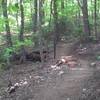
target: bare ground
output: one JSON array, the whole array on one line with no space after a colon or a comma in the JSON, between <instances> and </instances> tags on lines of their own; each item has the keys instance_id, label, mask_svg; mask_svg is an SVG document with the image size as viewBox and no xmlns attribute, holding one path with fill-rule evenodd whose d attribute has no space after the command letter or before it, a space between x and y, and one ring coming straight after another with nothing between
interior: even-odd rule
<instances>
[{"instance_id":1,"label":"bare ground","mask_svg":"<svg viewBox=\"0 0 100 100\"><path fill-rule=\"evenodd\" d=\"M90 98L86 95L92 93L88 91L93 91L94 88L91 90L90 84L91 86L91 80L94 80L93 76L97 73L97 69L96 68L92 68L89 66L92 61L89 59L83 59L79 57L74 54L78 60L80 64L79 65L74 67L75 68L70 68L66 65L63 65L61 66L57 69L53 69L52 70L51 65L55 63L51 61L42 68L40 68L40 64L38 63L27 62L26 64L18 65L15 66L15 65L9 70L4 72L0 77L0 100L100 100L98 99L87 99ZM70 55L71 53L71 48L73 45L73 43L67 43L69 44L63 43L59 43L57 47L57 58L58 60L61 56ZM15 92L11 94L7 94L6 89L8 84L8 80L11 80L13 84L22 82L23 84L17 88ZM98 68L99 70L99 65ZM26 84L23 83L25 83L26 81ZM95 85L95 82L94 83Z\"/></svg>"}]
</instances>

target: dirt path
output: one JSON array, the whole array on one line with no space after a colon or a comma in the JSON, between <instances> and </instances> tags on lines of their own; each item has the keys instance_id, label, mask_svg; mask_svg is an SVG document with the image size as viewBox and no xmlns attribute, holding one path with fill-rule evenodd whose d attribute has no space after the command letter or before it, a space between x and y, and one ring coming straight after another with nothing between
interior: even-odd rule
<instances>
[{"instance_id":1,"label":"dirt path","mask_svg":"<svg viewBox=\"0 0 100 100\"><path fill-rule=\"evenodd\" d=\"M79 59L79 61L81 64L81 65L74 68L70 68L66 65L61 66L55 70L50 67L52 66L47 67L43 69L36 69L38 70L34 72L34 69L37 68L38 68L38 64L27 64L16 66L12 69L7 72L6 72L2 75L2 79L7 79L9 76L13 83L14 83L22 81L22 80L27 82L28 83L24 86L19 87L16 91L16 92L10 95L3 96L5 97L0 96L0 98L4 98L0 100L81 100L79 97L81 96L85 89L84 84L87 79L93 74L93 69L89 67L89 65L90 61ZM72 46L72 44L70 43L66 44L64 43L60 43L57 47L57 58L61 58L60 57L65 55L69 55L70 50ZM4 89L7 85L6 81L5 80L2 86L2 88L4 84ZM3 80L0 81L3 82ZM1 82L0 84L1 86Z\"/></svg>"},{"instance_id":2,"label":"dirt path","mask_svg":"<svg viewBox=\"0 0 100 100\"><path fill-rule=\"evenodd\" d=\"M45 84L40 90L39 94L38 95L35 99L36 100L79 100L79 98L82 94L82 93L85 89L84 85L84 81L90 77L93 73L93 69L89 67L89 61L84 60L80 59L79 60L81 64L82 65L74 68L72 68L68 69L67 66L63 66L67 68L65 69L64 70L64 74L60 75L55 71L54 72L52 75L52 77L47 80ZM70 51L70 49L72 45L73 44L60 44L59 46L58 44L57 51L57 58L60 58L60 56L68 55ZM50 78L50 75L49 76Z\"/></svg>"}]
</instances>

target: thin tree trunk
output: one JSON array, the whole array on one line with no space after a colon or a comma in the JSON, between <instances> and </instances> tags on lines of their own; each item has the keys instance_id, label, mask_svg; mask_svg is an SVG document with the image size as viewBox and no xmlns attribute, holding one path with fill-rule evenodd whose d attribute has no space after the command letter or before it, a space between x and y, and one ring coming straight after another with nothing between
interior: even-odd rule
<instances>
[{"instance_id":1,"label":"thin tree trunk","mask_svg":"<svg viewBox=\"0 0 100 100\"><path fill-rule=\"evenodd\" d=\"M50 17L49 24L49 28L51 26L51 22L53 11L52 6L53 8L53 1L51 0L50 5Z\"/></svg>"},{"instance_id":2,"label":"thin tree trunk","mask_svg":"<svg viewBox=\"0 0 100 100\"><path fill-rule=\"evenodd\" d=\"M16 4L17 8L18 6L16 16L17 28L19 28L19 24L18 15L18 11L19 7L18 4L18 0L16 1L17 3Z\"/></svg>"},{"instance_id":3,"label":"thin tree trunk","mask_svg":"<svg viewBox=\"0 0 100 100\"><path fill-rule=\"evenodd\" d=\"M43 39L42 32L41 25L42 21L41 23L42 19L41 20L42 16L41 18L42 13L41 15L42 11L42 4L41 6L42 1L41 0L37 0L37 31L39 35L39 39L40 53L42 66L41 67L45 66L44 65L44 61L43 48Z\"/></svg>"},{"instance_id":4,"label":"thin tree trunk","mask_svg":"<svg viewBox=\"0 0 100 100\"><path fill-rule=\"evenodd\" d=\"M5 24L6 32L6 36L7 46L10 47L12 46L12 42L11 37L10 28L8 19L7 8L7 0L2 0L2 5L3 15L5 19Z\"/></svg>"},{"instance_id":5,"label":"thin tree trunk","mask_svg":"<svg viewBox=\"0 0 100 100\"><path fill-rule=\"evenodd\" d=\"M97 11L96 13L97 7L97 1L95 0L94 3L94 28L96 39L97 37L97 19L96 21L97 17Z\"/></svg>"},{"instance_id":6,"label":"thin tree trunk","mask_svg":"<svg viewBox=\"0 0 100 100\"><path fill-rule=\"evenodd\" d=\"M54 18L54 60L56 57L56 48L57 42L58 38L57 40L58 27L57 29L58 25L58 19L57 6L57 0L53 0L53 6L54 10L53 8L54 12L53 16Z\"/></svg>"},{"instance_id":7,"label":"thin tree trunk","mask_svg":"<svg viewBox=\"0 0 100 100\"><path fill-rule=\"evenodd\" d=\"M9 23L7 11L7 0L2 0L2 5L3 15L5 19L5 24L6 34L6 38L7 46L8 48L12 47L12 43L11 36ZM9 68L11 66L10 59L8 56L6 59L7 67ZM9 52L9 54L10 54L10 53Z\"/></svg>"},{"instance_id":8,"label":"thin tree trunk","mask_svg":"<svg viewBox=\"0 0 100 100\"><path fill-rule=\"evenodd\" d=\"M24 41L24 36L23 38L24 30L24 10L22 2L23 4L23 0L20 0L20 7L21 19L21 24L20 28L21 26L20 30L19 39L20 41Z\"/></svg>"},{"instance_id":9,"label":"thin tree trunk","mask_svg":"<svg viewBox=\"0 0 100 100\"><path fill-rule=\"evenodd\" d=\"M66 1L62 0L61 1L61 8L63 11L64 7L64 2Z\"/></svg>"},{"instance_id":10,"label":"thin tree trunk","mask_svg":"<svg viewBox=\"0 0 100 100\"><path fill-rule=\"evenodd\" d=\"M64 18L63 13L64 15L64 10L65 4L64 6L65 1L63 0L61 0L61 12L62 14L60 22L59 32L57 33L59 33L59 37L61 37L61 33L64 34L66 25L65 24Z\"/></svg>"},{"instance_id":11,"label":"thin tree trunk","mask_svg":"<svg viewBox=\"0 0 100 100\"><path fill-rule=\"evenodd\" d=\"M40 18L41 22L40 20L41 24L42 26L44 24L45 14L44 10L41 8L43 8L44 0L40 0Z\"/></svg>"},{"instance_id":12,"label":"thin tree trunk","mask_svg":"<svg viewBox=\"0 0 100 100\"><path fill-rule=\"evenodd\" d=\"M32 24L32 27L35 27L33 25L35 24L31 23L31 21L32 23L34 19L33 14L33 5L31 0L30 2L30 12L31 12L30 24ZM33 30L33 32L34 32L34 31Z\"/></svg>"},{"instance_id":13,"label":"thin tree trunk","mask_svg":"<svg viewBox=\"0 0 100 100\"><path fill-rule=\"evenodd\" d=\"M23 4L23 0L20 0L20 8L21 18L21 22L20 31L19 38L20 42L24 42L24 35L23 37L24 31L24 11ZM26 61L26 54L25 49L23 44L21 47L21 54L20 63L22 63Z\"/></svg>"},{"instance_id":14,"label":"thin tree trunk","mask_svg":"<svg viewBox=\"0 0 100 100\"><path fill-rule=\"evenodd\" d=\"M81 27L81 14L79 13L81 13L79 8L78 19L78 26Z\"/></svg>"},{"instance_id":15,"label":"thin tree trunk","mask_svg":"<svg viewBox=\"0 0 100 100\"><path fill-rule=\"evenodd\" d=\"M98 0L97 1L97 13L99 16L100 12L100 2L99 4L100 1Z\"/></svg>"},{"instance_id":16,"label":"thin tree trunk","mask_svg":"<svg viewBox=\"0 0 100 100\"><path fill-rule=\"evenodd\" d=\"M34 16L33 19L34 19L34 23L32 24L34 24L33 31L35 34L37 30L37 0L34 0L34 8L35 12L33 16Z\"/></svg>"},{"instance_id":17,"label":"thin tree trunk","mask_svg":"<svg viewBox=\"0 0 100 100\"><path fill-rule=\"evenodd\" d=\"M91 14L92 18L92 22L94 22L94 11L92 9ZM93 5L93 0L91 0L91 5Z\"/></svg>"}]
</instances>

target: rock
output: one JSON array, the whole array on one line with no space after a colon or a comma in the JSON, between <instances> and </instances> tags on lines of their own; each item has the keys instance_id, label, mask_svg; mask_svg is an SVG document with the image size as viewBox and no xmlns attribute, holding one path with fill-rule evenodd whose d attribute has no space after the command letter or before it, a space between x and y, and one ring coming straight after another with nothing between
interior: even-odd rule
<instances>
[{"instance_id":1,"label":"rock","mask_svg":"<svg viewBox=\"0 0 100 100\"><path fill-rule=\"evenodd\" d=\"M96 63L95 62L91 62L93 63L90 63L90 67L96 67Z\"/></svg>"},{"instance_id":2,"label":"rock","mask_svg":"<svg viewBox=\"0 0 100 100\"><path fill-rule=\"evenodd\" d=\"M64 74L64 71L61 71L57 74L60 75Z\"/></svg>"},{"instance_id":3,"label":"rock","mask_svg":"<svg viewBox=\"0 0 100 100\"><path fill-rule=\"evenodd\" d=\"M85 92L88 90L85 88L84 87L82 91Z\"/></svg>"},{"instance_id":4,"label":"rock","mask_svg":"<svg viewBox=\"0 0 100 100\"><path fill-rule=\"evenodd\" d=\"M57 67L56 65L51 65L52 70L53 69Z\"/></svg>"},{"instance_id":5,"label":"rock","mask_svg":"<svg viewBox=\"0 0 100 100\"><path fill-rule=\"evenodd\" d=\"M7 91L9 94L14 93L19 86L19 83L15 83L13 86L9 87L8 87Z\"/></svg>"}]
</instances>

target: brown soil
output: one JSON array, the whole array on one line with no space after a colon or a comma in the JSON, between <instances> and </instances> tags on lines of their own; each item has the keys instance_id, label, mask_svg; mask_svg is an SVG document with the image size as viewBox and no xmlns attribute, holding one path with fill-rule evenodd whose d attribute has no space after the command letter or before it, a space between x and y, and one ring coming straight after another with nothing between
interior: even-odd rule
<instances>
[{"instance_id":1,"label":"brown soil","mask_svg":"<svg viewBox=\"0 0 100 100\"><path fill-rule=\"evenodd\" d=\"M26 64L19 65L15 65L7 71L3 72L0 77L0 100L100 100L98 99L87 99L90 98L86 95L92 93L87 91L94 91L95 88L91 89L90 85L92 80L94 80L94 78L95 74L93 73L97 73L97 69L99 70L99 66L96 68L92 67L89 66L92 61L91 58L88 57L88 59L83 59L82 57L78 56L77 57L75 53L73 53L76 58L78 59L79 65L74 67L75 68L70 68L66 65L63 65L56 69L51 68L51 64L52 65L56 62L49 62L45 64L43 68L40 67L40 63L36 62L38 63L27 62ZM74 43L59 43L57 46L57 58L58 60L61 56L65 56L73 54L70 52L72 48L73 44ZM19 86L15 91L15 92L10 94L6 92L7 87L8 83L8 80L11 80L13 84L22 82L22 85ZM92 83L93 87L95 83L95 80L93 85ZM26 84L23 83L27 82L26 83ZM96 76L98 76L97 74ZM100 91L99 89L98 91Z\"/></svg>"}]
</instances>

